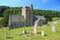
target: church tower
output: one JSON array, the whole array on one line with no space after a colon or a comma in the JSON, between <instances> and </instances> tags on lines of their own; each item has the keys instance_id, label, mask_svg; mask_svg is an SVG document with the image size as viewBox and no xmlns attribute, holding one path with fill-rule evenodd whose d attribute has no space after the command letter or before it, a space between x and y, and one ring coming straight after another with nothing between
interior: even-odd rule
<instances>
[{"instance_id":1,"label":"church tower","mask_svg":"<svg viewBox=\"0 0 60 40\"><path fill-rule=\"evenodd\" d=\"M33 25L33 5L31 3L30 8L30 12L31 22L32 27Z\"/></svg>"},{"instance_id":2,"label":"church tower","mask_svg":"<svg viewBox=\"0 0 60 40\"><path fill-rule=\"evenodd\" d=\"M30 7L26 7L28 6L22 8L22 15L24 16L25 20L25 26L33 26L33 5L31 3Z\"/></svg>"}]
</instances>

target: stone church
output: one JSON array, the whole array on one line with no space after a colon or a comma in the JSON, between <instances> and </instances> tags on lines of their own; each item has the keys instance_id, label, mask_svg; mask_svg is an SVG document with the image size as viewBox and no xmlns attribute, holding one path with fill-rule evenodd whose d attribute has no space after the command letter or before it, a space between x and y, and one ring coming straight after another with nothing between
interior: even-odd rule
<instances>
[{"instance_id":1,"label":"stone church","mask_svg":"<svg viewBox=\"0 0 60 40\"><path fill-rule=\"evenodd\" d=\"M33 13L33 5L30 5L30 7L27 6L22 8L22 15L18 16L19 15L9 15L9 22L8 23L9 29L21 27L26 26L33 26L36 20L38 20L38 17L34 16ZM46 21L46 19L42 19L45 21ZM40 24L41 20L39 23ZM44 18L43 16L42 18ZM44 24L43 22L42 24ZM41 18L41 17L40 16L40 18ZM40 26L41 25L39 25L39 26Z\"/></svg>"}]
</instances>

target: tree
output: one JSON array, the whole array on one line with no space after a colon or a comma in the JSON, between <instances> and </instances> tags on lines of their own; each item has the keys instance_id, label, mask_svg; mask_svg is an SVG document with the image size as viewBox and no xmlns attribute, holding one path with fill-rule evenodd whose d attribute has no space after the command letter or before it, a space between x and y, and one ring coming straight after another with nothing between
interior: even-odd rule
<instances>
[{"instance_id":1,"label":"tree","mask_svg":"<svg viewBox=\"0 0 60 40\"><path fill-rule=\"evenodd\" d=\"M11 7L5 6L0 6L0 17L3 17L3 12Z\"/></svg>"}]
</instances>

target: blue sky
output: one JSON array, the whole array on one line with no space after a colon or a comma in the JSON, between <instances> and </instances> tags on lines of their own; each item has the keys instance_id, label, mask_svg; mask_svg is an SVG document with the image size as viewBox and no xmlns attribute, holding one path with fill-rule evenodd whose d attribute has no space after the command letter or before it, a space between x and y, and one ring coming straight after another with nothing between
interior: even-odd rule
<instances>
[{"instance_id":1,"label":"blue sky","mask_svg":"<svg viewBox=\"0 0 60 40\"><path fill-rule=\"evenodd\" d=\"M1 5L6 6L15 7L26 6L30 6L28 5L33 4L34 8L35 9L48 10L53 10L60 11L60 0L0 0L0 6L3 6Z\"/></svg>"}]
</instances>

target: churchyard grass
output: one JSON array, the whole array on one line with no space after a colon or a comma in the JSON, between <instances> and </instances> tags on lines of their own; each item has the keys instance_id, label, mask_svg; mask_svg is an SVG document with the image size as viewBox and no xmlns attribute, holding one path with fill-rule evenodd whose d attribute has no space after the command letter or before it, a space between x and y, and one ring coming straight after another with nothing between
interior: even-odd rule
<instances>
[{"instance_id":1,"label":"churchyard grass","mask_svg":"<svg viewBox=\"0 0 60 40\"><path fill-rule=\"evenodd\" d=\"M0 27L0 40L29 40L30 36L31 38L31 40L60 40L60 22L59 22L56 24L54 24L56 28L56 32L52 32L51 28L53 24L51 21L51 23L48 27L48 25L44 25L38 28L38 34L36 35L32 35L29 33L33 32L32 29L33 31L32 27L26 27L27 34L22 34L23 28L23 27L10 30L8 30L5 26L2 30ZM45 33L45 36L43 36L42 37L41 32L43 29ZM6 38L5 34L6 35L5 33L7 32L7 34L8 34L12 37ZM26 37L27 37L27 38L26 39Z\"/></svg>"}]
</instances>

